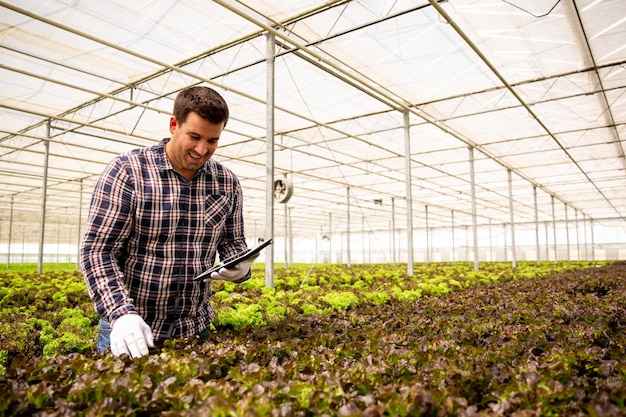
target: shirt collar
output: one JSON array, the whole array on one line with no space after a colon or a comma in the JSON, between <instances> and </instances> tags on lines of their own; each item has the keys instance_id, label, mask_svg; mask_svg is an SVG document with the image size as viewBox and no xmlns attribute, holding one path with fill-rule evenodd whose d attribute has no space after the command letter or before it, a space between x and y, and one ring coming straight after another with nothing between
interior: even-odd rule
<instances>
[{"instance_id":1,"label":"shirt collar","mask_svg":"<svg viewBox=\"0 0 626 417\"><path fill-rule=\"evenodd\" d=\"M175 170L168 157L165 150L165 144L170 141L171 138L164 138L154 147L158 155L157 161L158 167L161 171ZM206 163L201 166L196 174L196 177L200 173L204 173L208 172L208 165L212 159L209 159Z\"/></svg>"}]
</instances>

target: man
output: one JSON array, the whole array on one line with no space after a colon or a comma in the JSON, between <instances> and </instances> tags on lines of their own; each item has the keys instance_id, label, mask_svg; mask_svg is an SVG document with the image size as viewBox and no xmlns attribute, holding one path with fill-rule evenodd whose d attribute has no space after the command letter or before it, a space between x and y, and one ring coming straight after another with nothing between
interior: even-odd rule
<instances>
[{"instance_id":1,"label":"man","mask_svg":"<svg viewBox=\"0 0 626 417\"><path fill-rule=\"evenodd\" d=\"M98 350L103 353L109 346L116 357L125 354L135 357L147 355L155 340L190 336L208 337L206 330L216 314L209 301L211 294L210 281L192 279L214 264L217 252L222 260L232 257L246 250L242 209L242 191L236 175L212 158L229 117L228 106L222 97L211 88L196 86L181 91L175 99L173 114L169 123L171 138L164 139L157 145L131 151L112 160L99 178L93 193L86 232L81 247L80 265L90 296L99 315ZM212 273L211 278L242 282L250 278L250 268L253 258L231 268Z\"/></svg>"}]
</instances>

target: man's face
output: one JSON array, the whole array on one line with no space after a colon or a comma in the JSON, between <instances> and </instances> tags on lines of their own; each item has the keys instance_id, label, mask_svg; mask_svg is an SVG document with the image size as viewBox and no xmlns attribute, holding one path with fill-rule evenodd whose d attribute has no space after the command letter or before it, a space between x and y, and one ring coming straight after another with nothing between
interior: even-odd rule
<instances>
[{"instance_id":1,"label":"man's face","mask_svg":"<svg viewBox=\"0 0 626 417\"><path fill-rule=\"evenodd\" d=\"M170 127L171 139L166 145L166 153L170 161L175 168L189 180L194 176L197 171L213 154L217 148L219 139L224 127L224 123L215 124L201 117L195 112L190 112L182 125L173 115L170 120Z\"/></svg>"}]
</instances>

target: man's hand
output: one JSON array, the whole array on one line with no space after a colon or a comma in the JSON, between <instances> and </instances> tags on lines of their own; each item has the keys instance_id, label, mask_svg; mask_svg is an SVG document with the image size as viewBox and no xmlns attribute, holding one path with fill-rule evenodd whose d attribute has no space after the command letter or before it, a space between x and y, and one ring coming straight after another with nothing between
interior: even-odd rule
<instances>
[{"instance_id":1,"label":"man's hand","mask_svg":"<svg viewBox=\"0 0 626 417\"><path fill-rule=\"evenodd\" d=\"M114 356L119 356L126 354L133 358L141 357L149 354L149 347L154 347L152 332L150 328L140 316L136 314L125 314L111 323L112 329L110 337L111 349Z\"/></svg>"},{"instance_id":2,"label":"man's hand","mask_svg":"<svg viewBox=\"0 0 626 417\"><path fill-rule=\"evenodd\" d=\"M259 255L258 252L257 254L237 264L233 267L228 269L224 268L220 268L218 271L212 273L209 280L223 280L238 283L244 282L250 270L252 264Z\"/></svg>"}]
</instances>

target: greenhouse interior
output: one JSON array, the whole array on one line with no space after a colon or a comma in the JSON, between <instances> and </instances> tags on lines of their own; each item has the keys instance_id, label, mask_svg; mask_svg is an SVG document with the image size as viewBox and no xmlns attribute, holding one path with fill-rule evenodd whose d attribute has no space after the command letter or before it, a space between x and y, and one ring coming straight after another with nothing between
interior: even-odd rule
<instances>
[{"instance_id":1,"label":"greenhouse interior","mask_svg":"<svg viewBox=\"0 0 626 417\"><path fill-rule=\"evenodd\" d=\"M349 0L321 1L252 0L197 2L184 0L122 1L0 1L0 171L0 263L76 263L94 185L108 162L118 154L157 143L166 136L175 96L184 88L197 85L211 86L226 98L231 115L214 157L237 175L243 187L245 227L249 247L272 237L273 241L258 260L267 264L380 263L517 261L626 260L626 9L622 0Z\"/></svg>"}]
</instances>

